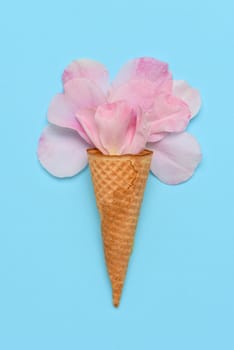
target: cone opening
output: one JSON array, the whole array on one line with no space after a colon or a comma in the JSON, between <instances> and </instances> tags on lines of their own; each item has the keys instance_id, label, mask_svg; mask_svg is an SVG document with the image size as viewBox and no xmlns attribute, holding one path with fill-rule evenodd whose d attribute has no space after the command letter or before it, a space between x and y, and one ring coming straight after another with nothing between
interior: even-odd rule
<instances>
[{"instance_id":1,"label":"cone opening","mask_svg":"<svg viewBox=\"0 0 234 350\"><path fill-rule=\"evenodd\" d=\"M98 149L94 148L90 149L87 149L87 152L89 156L93 156L92 155L96 157L97 156L108 158L121 158L136 157L151 156L153 152L149 150L146 149L141 152L137 154L131 154L113 155L108 155L101 153Z\"/></svg>"}]
</instances>

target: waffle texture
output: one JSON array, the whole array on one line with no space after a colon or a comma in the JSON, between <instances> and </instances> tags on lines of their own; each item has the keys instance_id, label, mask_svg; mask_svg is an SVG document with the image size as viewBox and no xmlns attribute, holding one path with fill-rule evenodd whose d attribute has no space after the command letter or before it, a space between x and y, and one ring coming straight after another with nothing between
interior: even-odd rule
<instances>
[{"instance_id":1,"label":"waffle texture","mask_svg":"<svg viewBox=\"0 0 234 350\"><path fill-rule=\"evenodd\" d=\"M88 151L89 162L96 199L97 205L100 215L105 257L108 272L112 286L113 303L116 307L119 305L121 294L134 241L134 236L136 228L141 204L145 187L149 172L152 155L151 151L146 150L136 155L126 155L114 156L104 155L94 148Z\"/></svg>"}]
</instances>

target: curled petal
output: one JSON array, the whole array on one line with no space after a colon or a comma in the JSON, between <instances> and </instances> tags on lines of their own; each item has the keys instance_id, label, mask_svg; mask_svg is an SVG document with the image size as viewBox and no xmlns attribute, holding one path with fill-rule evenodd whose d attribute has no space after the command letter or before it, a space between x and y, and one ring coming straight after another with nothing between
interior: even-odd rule
<instances>
[{"instance_id":1,"label":"curled petal","mask_svg":"<svg viewBox=\"0 0 234 350\"><path fill-rule=\"evenodd\" d=\"M189 106L191 113L191 118L193 118L199 112L201 105L201 99L199 91L189 86L189 85L186 81L180 80L177 80L173 81L173 94L178 97L185 101L188 106Z\"/></svg>"},{"instance_id":2,"label":"curled petal","mask_svg":"<svg viewBox=\"0 0 234 350\"><path fill-rule=\"evenodd\" d=\"M155 176L156 176L163 182L170 184L178 184L187 180L192 176L196 168L201 160L201 151L200 147L198 143L194 137L188 133L184 132L185 133L175 134L169 135L159 142L148 144L148 148L152 149L154 153L151 164L151 170Z\"/></svg>"},{"instance_id":3,"label":"curled petal","mask_svg":"<svg viewBox=\"0 0 234 350\"><path fill-rule=\"evenodd\" d=\"M95 119L100 140L103 146L108 153L109 154L121 154L126 152L134 137L136 129L137 116L137 112L127 105L127 103L123 101L118 101L118 102L106 104L98 107L95 115Z\"/></svg>"},{"instance_id":4,"label":"curled petal","mask_svg":"<svg viewBox=\"0 0 234 350\"><path fill-rule=\"evenodd\" d=\"M77 110L82 109L88 109L97 108L98 105L105 103L106 99L104 94L100 88L98 88L96 84L89 80L85 79L72 79L74 80L69 80L64 86L64 90L65 94L72 102L76 107Z\"/></svg>"},{"instance_id":5,"label":"curled petal","mask_svg":"<svg viewBox=\"0 0 234 350\"><path fill-rule=\"evenodd\" d=\"M150 57L143 57L132 60L128 62L122 67L113 83L113 87L115 88L123 84L124 84L130 80L148 80L153 81L156 85L158 87L166 81L171 79L171 75L168 69L168 64L155 59Z\"/></svg>"},{"instance_id":6,"label":"curled petal","mask_svg":"<svg viewBox=\"0 0 234 350\"><path fill-rule=\"evenodd\" d=\"M174 96L161 94L156 97L151 111L146 114L148 120L151 126L151 137L148 141L157 141L157 134L165 135L161 133L182 132L187 126L189 122L191 113L189 108L185 102Z\"/></svg>"},{"instance_id":7,"label":"curled petal","mask_svg":"<svg viewBox=\"0 0 234 350\"><path fill-rule=\"evenodd\" d=\"M76 117L85 133L90 141L89 143L91 144L97 148L104 154L108 154L108 152L103 146L100 140L99 134L98 132L96 123L94 118L95 112L94 110L80 110L76 115Z\"/></svg>"},{"instance_id":8,"label":"curled petal","mask_svg":"<svg viewBox=\"0 0 234 350\"><path fill-rule=\"evenodd\" d=\"M38 157L41 164L48 172L57 177L70 177L76 174L82 170L87 164L87 155L86 151L89 146L78 134L76 131L59 127L54 125L48 125L44 130L39 140L38 149Z\"/></svg>"},{"instance_id":9,"label":"curled petal","mask_svg":"<svg viewBox=\"0 0 234 350\"><path fill-rule=\"evenodd\" d=\"M98 85L104 91L106 91L109 84L109 76L107 68L102 64L96 61L88 59L79 59L81 60L76 60L72 62L71 63L64 71L62 78L64 84L68 82L70 80L78 78L84 78L92 81Z\"/></svg>"},{"instance_id":10,"label":"curled petal","mask_svg":"<svg viewBox=\"0 0 234 350\"><path fill-rule=\"evenodd\" d=\"M141 152L145 147L149 137L150 133L150 126L146 119L144 113L143 115L139 109L139 111L137 117L136 126L136 130L132 142L127 149L127 153L132 154L136 154Z\"/></svg>"}]
</instances>

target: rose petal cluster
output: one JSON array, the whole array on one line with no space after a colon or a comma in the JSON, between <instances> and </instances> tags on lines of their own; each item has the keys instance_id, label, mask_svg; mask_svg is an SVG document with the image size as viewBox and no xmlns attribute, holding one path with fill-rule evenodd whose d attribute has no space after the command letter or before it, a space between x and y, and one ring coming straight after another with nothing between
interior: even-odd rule
<instances>
[{"instance_id":1,"label":"rose petal cluster","mask_svg":"<svg viewBox=\"0 0 234 350\"><path fill-rule=\"evenodd\" d=\"M121 68L114 81L110 83L108 71L103 64L89 59L82 59L72 62L65 70L62 77L63 85L63 92L58 94L53 98L49 107L47 117L49 123L43 131L39 141L38 150L38 157L43 167L54 176L61 177L68 177L73 176L82 170L88 163L86 150L93 147L97 148L104 154L112 155L131 154L136 154L147 148L154 151L150 171L166 184L177 184L190 178L201 160L201 152L199 144L193 136L185 131L190 121L199 111L201 104L200 93L182 80L173 80L168 64L149 57L144 57L129 61Z\"/></svg>"}]
</instances>

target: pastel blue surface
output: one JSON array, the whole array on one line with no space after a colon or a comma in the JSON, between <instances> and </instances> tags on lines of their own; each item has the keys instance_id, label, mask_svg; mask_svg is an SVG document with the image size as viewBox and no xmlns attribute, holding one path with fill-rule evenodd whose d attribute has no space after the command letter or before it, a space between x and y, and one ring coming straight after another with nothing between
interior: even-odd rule
<instances>
[{"instance_id":1,"label":"pastel blue surface","mask_svg":"<svg viewBox=\"0 0 234 350\"><path fill-rule=\"evenodd\" d=\"M234 6L232 1L149 1L119 0L115 2L105 1L23 1L1 3L1 59L1 133L0 142L1 176L0 291L0 350L61 350L90 349L115 350L119 349L202 350L234 350L234 252L233 225L234 169L233 160L234 138L233 43L234 31L233 18ZM175 78L184 78L201 91L204 105L199 117L190 124L189 131L198 138L203 150L204 160L192 180L180 186L165 186L150 174L138 227L134 249L129 268L120 308L112 308L110 286L105 268L99 224L89 169L69 180L58 180L48 175L39 165L36 158L37 140L44 125L47 107L53 95L61 89L60 77L65 66L74 58L89 57L105 63L113 76L124 62L130 58L148 55L169 62Z\"/></svg>"}]
</instances>

